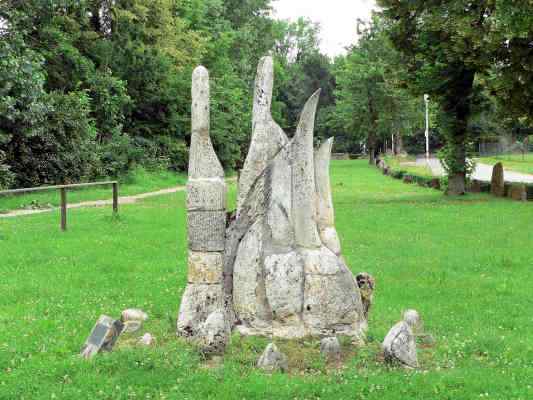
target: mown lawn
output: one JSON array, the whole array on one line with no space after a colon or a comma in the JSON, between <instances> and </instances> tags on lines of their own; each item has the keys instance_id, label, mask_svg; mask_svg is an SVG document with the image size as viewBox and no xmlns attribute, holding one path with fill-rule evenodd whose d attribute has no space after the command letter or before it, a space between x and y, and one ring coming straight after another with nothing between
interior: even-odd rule
<instances>
[{"instance_id":1,"label":"mown lawn","mask_svg":"<svg viewBox=\"0 0 533 400\"><path fill-rule=\"evenodd\" d=\"M138 168L122 179L119 185L119 196L129 196L181 185L186 183L186 174L178 174L168 171L148 171L142 168ZM58 190L27 193L20 195L0 196L0 213L16 209L27 208L46 208L52 206L58 206L60 202L60 194ZM85 201L108 199L112 199L112 190L111 186L97 187L83 189L69 190L67 196L69 203L73 203Z\"/></svg>"},{"instance_id":2,"label":"mown lawn","mask_svg":"<svg viewBox=\"0 0 533 400\"><path fill-rule=\"evenodd\" d=\"M337 222L346 259L354 272L368 271L377 277L376 303L371 315L367 346L359 350L346 345L349 355L340 369L325 365L319 358L317 340L280 344L291 358L291 373L266 375L253 367L267 340L233 338L225 358L204 362L191 347L175 337L175 321L186 278L186 249L184 193L153 198L122 208L119 219L111 218L109 208L71 210L68 233L57 230L57 212L0 221L0 399L404 399L533 399L533 264L533 204L496 199L480 194L457 199L445 199L441 192L402 183L384 176L365 161L338 161L333 164L332 178ZM380 341L405 308L417 308L424 318L426 330L434 336L437 344L420 347L421 371L410 372L384 367L379 352ZM126 307L141 307L151 316L138 336L122 337L114 353L101 354L88 363L77 356L98 315L105 313L117 317ZM158 337L155 348L138 348L132 343L146 331Z\"/></svg>"},{"instance_id":3,"label":"mown lawn","mask_svg":"<svg viewBox=\"0 0 533 400\"><path fill-rule=\"evenodd\" d=\"M480 158L479 162L491 165L493 165L499 162L502 162L504 169L519 172L530 174L533 174L533 153L528 153L523 156L519 154L513 154Z\"/></svg>"}]
</instances>

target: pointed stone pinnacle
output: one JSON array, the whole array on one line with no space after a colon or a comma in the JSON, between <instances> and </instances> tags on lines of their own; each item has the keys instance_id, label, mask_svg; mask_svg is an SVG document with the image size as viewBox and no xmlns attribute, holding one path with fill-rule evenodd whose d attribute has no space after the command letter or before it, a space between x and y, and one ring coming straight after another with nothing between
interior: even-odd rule
<instances>
[{"instance_id":1,"label":"pointed stone pinnacle","mask_svg":"<svg viewBox=\"0 0 533 400\"><path fill-rule=\"evenodd\" d=\"M260 59L256 75L254 96L253 109L253 125L260 119L263 119L270 115L272 99L274 75L273 66L273 59L269 56L265 56Z\"/></svg>"},{"instance_id":2,"label":"pointed stone pinnacle","mask_svg":"<svg viewBox=\"0 0 533 400\"><path fill-rule=\"evenodd\" d=\"M317 229L317 225L315 220L316 212L316 206L315 201L316 191L314 165L313 131L315 118L320 92L318 89L308 100L302 112L296 134L292 142L293 161L292 184L292 206L294 221L295 239L297 245L306 248L318 248L321 244Z\"/></svg>"},{"instance_id":3,"label":"pointed stone pinnacle","mask_svg":"<svg viewBox=\"0 0 533 400\"><path fill-rule=\"evenodd\" d=\"M329 171L330 167L331 152L334 138L330 138L319 147L315 153L315 170L317 209L317 222L320 237L324 245L337 255L341 255L340 242L334 224L334 210L333 205Z\"/></svg>"},{"instance_id":4,"label":"pointed stone pinnacle","mask_svg":"<svg viewBox=\"0 0 533 400\"><path fill-rule=\"evenodd\" d=\"M210 104L209 73L205 67L199 66L194 70L192 80L192 116L191 114L192 130L189 163L189 179L214 178L224 178L224 171L214 151L210 137Z\"/></svg>"},{"instance_id":5,"label":"pointed stone pinnacle","mask_svg":"<svg viewBox=\"0 0 533 400\"><path fill-rule=\"evenodd\" d=\"M266 56L261 59L257 69L255 84L252 125L252 134L250 146L240 177L237 204L237 215L239 215L251 188L257 178L263 174L268 164L274 157L288 142L287 136L271 117L271 107L274 76L272 57Z\"/></svg>"}]
</instances>

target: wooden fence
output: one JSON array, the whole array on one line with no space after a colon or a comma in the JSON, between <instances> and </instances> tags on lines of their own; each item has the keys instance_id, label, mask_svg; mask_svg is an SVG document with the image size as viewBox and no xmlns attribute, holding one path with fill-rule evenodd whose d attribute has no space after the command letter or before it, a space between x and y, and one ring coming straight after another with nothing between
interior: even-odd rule
<instances>
[{"instance_id":1,"label":"wooden fence","mask_svg":"<svg viewBox=\"0 0 533 400\"><path fill-rule=\"evenodd\" d=\"M67 189L75 189L96 186L112 186L113 196L113 213L118 214L118 181L106 181L104 182L84 183L67 185L47 186L31 188L26 188L10 190L0 191L0 196L5 195L12 195L35 192L58 190L60 191L60 199L61 221L60 226L64 232L67 228Z\"/></svg>"}]
</instances>

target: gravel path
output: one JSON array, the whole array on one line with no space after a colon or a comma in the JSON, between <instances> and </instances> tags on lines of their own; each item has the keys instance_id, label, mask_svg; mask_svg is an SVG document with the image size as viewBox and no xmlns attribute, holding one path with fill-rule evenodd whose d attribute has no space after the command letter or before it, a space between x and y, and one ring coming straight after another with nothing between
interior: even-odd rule
<instances>
[{"instance_id":1,"label":"gravel path","mask_svg":"<svg viewBox=\"0 0 533 400\"><path fill-rule=\"evenodd\" d=\"M435 176L444 176L445 171L438 159L434 158L427 160L424 158L418 158L416 163L420 166L425 166L429 164L430 169ZM473 174L473 179L490 182L492 175L492 166L486 164L478 163L476 165L476 169ZM505 182L529 183L533 183L533 175L520 173L506 170L504 173Z\"/></svg>"},{"instance_id":2,"label":"gravel path","mask_svg":"<svg viewBox=\"0 0 533 400\"><path fill-rule=\"evenodd\" d=\"M146 198L179 192L185 190L185 186L178 186L171 188L130 196L125 196L119 197L119 205L133 204L139 200ZM31 215L45 213L58 209L58 207L52 207L54 208L38 209L30 209L14 210L7 213L0 213L0 218L10 218L27 215ZM88 201L70 204L67 205L68 209L84 208L91 207L103 207L112 205L112 199L107 200L102 200Z\"/></svg>"}]
</instances>

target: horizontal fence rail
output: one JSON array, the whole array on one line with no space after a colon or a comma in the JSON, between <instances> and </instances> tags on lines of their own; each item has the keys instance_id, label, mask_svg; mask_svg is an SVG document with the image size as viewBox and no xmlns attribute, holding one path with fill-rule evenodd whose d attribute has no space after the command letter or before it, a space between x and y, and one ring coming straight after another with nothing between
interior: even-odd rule
<instances>
[{"instance_id":1,"label":"horizontal fence rail","mask_svg":"<svg viewBox=\"0 0 533 400\"><path fill-rule=\"evenodd\" d=\"M75 189L99 186L112 186L113 202L113 213L118 214L118 181L105 181L103 182L98 182L75 184L66 185L46 186L30 188L25 188L0 191L0 196L5 195L15 195L34 192L38 192L58 190L60 191L61 228L61 230L66 231L67 227L67 211L68 207L67 202L67 189Z\"/></svg>"}]
</instances>

